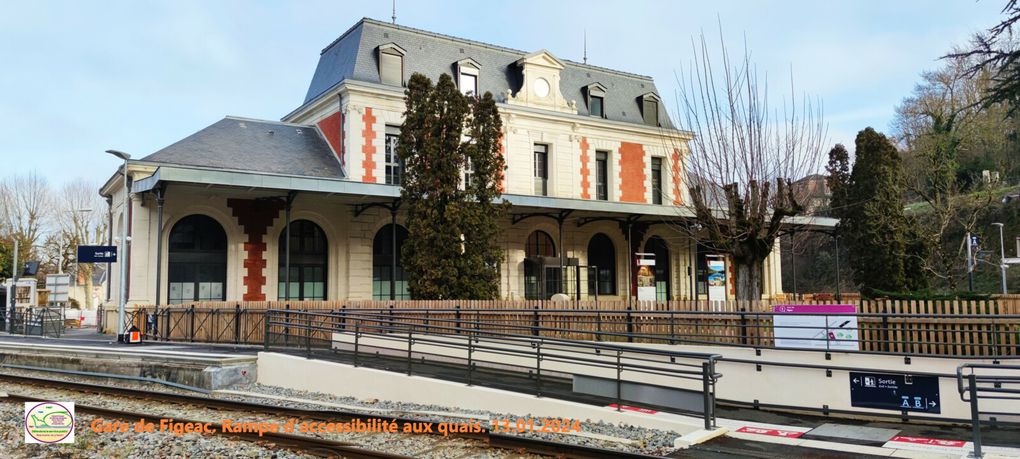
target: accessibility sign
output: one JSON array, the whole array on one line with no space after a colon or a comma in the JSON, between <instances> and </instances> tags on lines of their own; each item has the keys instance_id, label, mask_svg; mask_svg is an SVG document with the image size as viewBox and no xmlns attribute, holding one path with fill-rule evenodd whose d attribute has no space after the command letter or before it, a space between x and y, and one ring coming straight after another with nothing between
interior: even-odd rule
<instances>
[{"instance_id":1,"label":"accessibility sign","mask_svg":"<svg viewBox=\"0 0 1020 459\"><path fill-rule=\"evenodd\" d=\"M938 376L917 376L902 374L849 372L850 378L851 406L902 411L932 413L937 414L941 412L941 407Z\"/></svg>"},{"instance_id":2,"label":"accessibility sign","mask_svg":"<svg viewBox=\"0 0 1020 459\"><path fill-rule=\"evenodd\" d=\"M77 261L80 263L113 262L117 261L117 246L89 246L84 245L78 246L77 255Z\"/></svg>"}]
</instances>

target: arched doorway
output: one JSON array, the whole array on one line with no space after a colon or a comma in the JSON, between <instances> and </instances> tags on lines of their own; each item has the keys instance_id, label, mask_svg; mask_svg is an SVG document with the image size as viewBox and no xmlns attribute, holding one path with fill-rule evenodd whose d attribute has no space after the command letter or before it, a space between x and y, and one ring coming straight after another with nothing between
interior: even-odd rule
<instances>
[{"instance_id":1,"label":"arched doorway","mask_svg":"<svg viewBox=\"0 0 1020 459\"><path fill-rule=\"evenodd\" d=\"M289 289L287 283L287 260L286 227L281 233L279 239L279 262L278 299L283 300L325 300L328 257L328 243L324 231L316 224L307 220L297 220L290 223L290 255L289 266L290 272Z\"/></svg>"},{"instance_id":2,"label":"arched doorway","mask_svg":"<svg viewBox=\"0 0 1020 459\"><path fill-rule=\"evenodd\" d=\"M401 300L411 299L407 284L407 279L401 263L401 249L408 236L407 230L400 225L386 224L375 234L373 245L373 300L386 300L390 299ZM394 235L396 244L394 246Z\"/></svg>"},{"instance_id":3,"label":"arched doorway","mask_svg":"<svg viewBox=\"0 0 1020 459\"><path fill-rule=\"evenodd\" d=\"M224 301L226 296L225 292L227 264L227 240L225 232L220 224L208 216L195 214L185 217L176 223L170 231L168 241L168 303L175 304L197 301Z\"/></svg>"},{"instance_id":4,"label":"arched doorway","mask_svg":"<svg viewBox=\"0 0 1020 459\"><path fill-rule=\"evenodd\" d=\"M547 266L544 260L548 258L556 257L556 248L552 238L548 233L538 230L531 232L526 242L524 266L525 299L545 299L560 290L560 271L558 266L553 267Z\"/></svg>"},{"instance_id":5,"label":"arched doorway","mask_svg":"<svg viewBox=\"0 0 1020 459\"><path fill-rule=\"evenodd\" d=\"M657 236L653 236L646 241L644 252L650 253L654 254L655 264L653 272L655 277L656 297L656 301L667 301L671 299L671 276L669 252L668 246L664 240Z\"/></svg>"},{"instance_id":6,"label":"arched doorway","mask_svg":"<svg viewBox=\"0 0 1020 459\"><path fill-rule=\"evenodd\" d=\"M602 233L597 233L590 239L587 250L588 265L594 267L590 272L589 287L589 295L617 295L616 259L615 246L609 237Z\"/></svg>"}]
</instances>

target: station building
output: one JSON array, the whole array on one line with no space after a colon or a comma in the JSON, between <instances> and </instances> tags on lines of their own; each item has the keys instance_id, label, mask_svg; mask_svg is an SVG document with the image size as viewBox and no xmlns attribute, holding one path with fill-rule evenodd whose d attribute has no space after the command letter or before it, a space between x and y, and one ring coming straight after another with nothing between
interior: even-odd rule
<instances>
[{"instance_id":1,"label":"station building","mask_svg":"<svg viewBox=\"0 0 1020 459\"><path fill-rule=\"evenodd\" d=\"M683 229L693 221L684 180L684 159L691 134L675 128L650 77L563 60L548 51L524 52L364 18L323 49L304 101L279 121L228 116L165 148L127 163L128 199L121 174L114 174L100 191L111 202L112 238L118 245L123 211L128 213L129 251L127 299L129 305L216 301L410 299L399 253L407 232L399 201L402 167L395 150L404 108L404 84L415 71L436 80L443 73L451 74L463 92L494 94L503 120L504 199L513 204L498 244L505 249L500 288L503 299L541 299L562 292L579 299L623 299L636 291L635 258L654 258L655 296L658 300L706 298L706 258L713 253ZM778 245L764 272L766 297L781 293ZM110 278L114 302L121 278L115 263ZM727 275L727 295L732 295L732 275Z\"/></svg>"}]
</instances>

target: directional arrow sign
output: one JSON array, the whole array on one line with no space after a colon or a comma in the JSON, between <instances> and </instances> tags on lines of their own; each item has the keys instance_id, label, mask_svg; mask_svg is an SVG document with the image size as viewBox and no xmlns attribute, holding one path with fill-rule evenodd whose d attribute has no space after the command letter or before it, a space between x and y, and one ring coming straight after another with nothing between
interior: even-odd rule
<instances>
[{"instance_id":1,"label":"directional arrow sign","mask_svg":"<svg viewBox=\"0 0 1020 459\"><path fill-rule=\"evenodd\" d=\"M938 377L885 373L866 373L850 372L849 377L851 401L851 406L899 411L934 413L940 413L940 403Z\"/></svg>"}]
</instances>

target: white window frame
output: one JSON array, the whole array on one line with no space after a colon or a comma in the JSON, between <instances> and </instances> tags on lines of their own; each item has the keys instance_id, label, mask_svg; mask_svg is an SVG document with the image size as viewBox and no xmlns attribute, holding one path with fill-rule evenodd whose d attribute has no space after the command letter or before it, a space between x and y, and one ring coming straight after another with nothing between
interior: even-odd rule
<instances>
[{"instance_id":1,"label":"white window frame","mask_svg":"<svg viewBox=\"0 0 1020 459\"><path fill-rule=\"evenodd\" d=\"M389 43L378 46L378 68L380 83L390 85L403 86L404 82L405 64L404 60L407 52L402 48L394 43ZM400 73L395 81L386 77L384 70L384 55L397 57L400 61Z\"/></svg>"},{"instance_id":2,"label":"white window frame","mask_svg":"<svg viewBox=\"0 0 1020 459\"><path fill-rule=\"evenodd\" d=\"M469 58L456 62L457 72L457 84L462 93L466 95L470 94L475 95L479 95L480 65L472 59ZM465 75L469 75L474 77L474 83L473 88L465 88Z\"/></svg>"}]
</instances>

